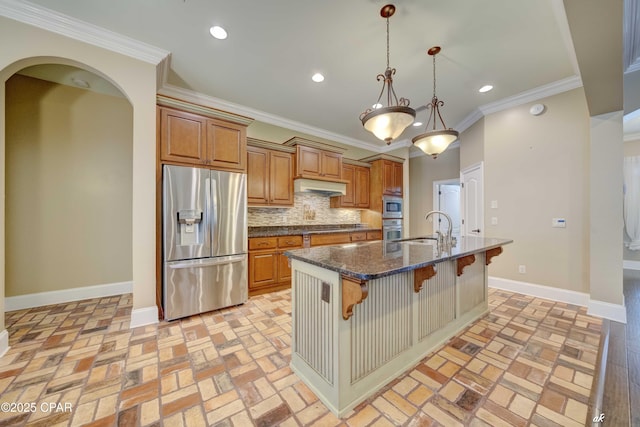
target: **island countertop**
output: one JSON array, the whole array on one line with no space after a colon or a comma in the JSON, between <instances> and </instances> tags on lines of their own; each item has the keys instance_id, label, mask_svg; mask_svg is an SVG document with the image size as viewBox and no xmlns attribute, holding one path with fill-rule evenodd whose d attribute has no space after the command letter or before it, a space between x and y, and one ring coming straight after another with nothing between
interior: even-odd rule
<instances>
[{"instance_id":1,"label":"island countertop","mask_svg":"<svg viewBox=\"0 0 640 427\"><path fill-rule=\"evenodd\" d=\"M352 277L363 280L370 280L382 277L416 269L444 261L451 260L505 245L514 242L508 239L465 236L458 239L457 244L448 251L439 251L435 242L431 244L407 240L393 241L381 241L309 248L288 251L284 254L291 259L299 260Z\"/></svg>"}]
</instances>

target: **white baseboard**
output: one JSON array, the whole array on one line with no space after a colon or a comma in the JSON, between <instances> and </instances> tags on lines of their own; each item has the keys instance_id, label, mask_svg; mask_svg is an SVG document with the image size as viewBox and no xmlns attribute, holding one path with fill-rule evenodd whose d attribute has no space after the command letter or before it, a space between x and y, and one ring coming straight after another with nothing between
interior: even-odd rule
<instances>
[{"instance_id":1,"label":"white baseboard","mask_svg":"<svg viewBox=\"0 0 640 427\"><path fill-rule=\"evenodd\" d=\"M640 261L626 260L624 260L623 263L623 267L624 269L635 270L640 270Z\"/></svg>"},{"instance_id":2,"label":"white baseboard","mask_svg":"<svg viewBox=\"0 0 640 427\"><path fill-rule=\"evenodd\" d=\"M522 294L528 295L581 306L588 306L590 299L590 295L586 293L568 290L535 284L496 277L488 277L488 286L494 288L501 289Z\"/></svg>"},{"instance_id":3,"label":"white baseboard","mask_svg":"<svg viewBox=\"0 0 640 427\"><path fill-rule=\"evenodd\" d=\"M4 356L4 355L9 349L9 338L7 330L5 329L0 332L0 357Z\"/></svg>"},{"instance_id":4,"label":"white baseboard","mask_svg":"<svg viewBox=\"0 0 640 427\"><path fill-rule=\"evenodd\" d=\"M130 327L133 328L153 324L159 323L158 318L158 310L156 306L149 306L151 307L146 307L132 310L131 316Z\"/></svg>"},{"instance_id":5,"label":"white baseboard","mask_svg":"<svg viewBox=\"0 0 640 427\"><path fill-rule=\"evenodd\" d=\"M624 304L614 304L590 299L590 294L547 286L495 277L488 277L488 286L494 288L522 294L580 306L587 307L587 314L596 316L623 323L626 323L626 309Z\"/></svg>"},{"instance_id":6,"label":"white baseboard","mask_svg":"<svg viewBox=\"0 0 640 427\"><path fill-rule=\"evenodd\" d=\"M132 293L133 286L133 282L123 282L83 287L60 290L8 297L5 297L5 311L11 311L62 303L86 299L97 298Z\"/></svg>"},{"instance_id":7,"label":"white baseboard","mask_svg":"<svg viewBox=\"0 0 640 427\"><path fill-rule=\"evenodd\" d=\"M609 319L618 322L626 324L627 323L626 316L626 309L624 303L623 305L594 300L592 300L589 302L587 314L591 315Z\"/></svg>"}]
</instances>

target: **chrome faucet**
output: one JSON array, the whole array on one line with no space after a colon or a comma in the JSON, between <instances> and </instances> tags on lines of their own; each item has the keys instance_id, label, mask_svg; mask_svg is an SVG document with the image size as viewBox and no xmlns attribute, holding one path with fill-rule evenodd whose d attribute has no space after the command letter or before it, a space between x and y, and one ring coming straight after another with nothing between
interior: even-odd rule
<instances>
[{"instance_id":1,"label":"chrome faucet","mask_svg":"<svg viewBox=\"0 0 640 427\"><path fill-rule=\"evenodd\" d=\"M434 214L440 214L446 217L448 221L448 226L446 234L439 231L441 230L436 230L435 233L438 238L438 244L443 245L449 248L455 245L455 241L452 236L452 222L450 216L444 212L436 210L434 210L427 213L425 218L428 222L429 217Z\"/></svg>"}]
</instances>

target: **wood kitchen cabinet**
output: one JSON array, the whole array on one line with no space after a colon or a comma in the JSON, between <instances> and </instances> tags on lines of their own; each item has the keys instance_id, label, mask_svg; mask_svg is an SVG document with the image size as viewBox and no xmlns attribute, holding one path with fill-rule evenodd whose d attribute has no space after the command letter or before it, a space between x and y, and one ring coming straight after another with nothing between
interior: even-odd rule
<instances>
[{"instance_id":1,"label":"wood kitchen cabinet","mask_svg":"<svg viewBox=\"0 0 640 427\"><path fill-rule=\"evenodd\" d=\"M330 207L335 208L349 208L368 209L370 205L370 165L362 166L358 165L359 162L347 159L343 159L342 174L342 178L347 181L345 196L337 196L331 197L330 203Z\"/></svg>"},{"instance_id":2,"label":"wood kitchen cabinet","mask_svg":"<svg viewBox=\"0 0 640 427\"><path fill-rule=\"evenodd\" d=\"M369 210L362 210L361 217L362 222L367 223L370 227L378 228L382 226L382 220L383 196L403 197L403 159L398 157L386 154L379 154L366 158L360 160L360 162L366 162L371 164L370 173L370 193Z\"/></svg>"},{"instance_id":3,"label":"wood kitchen cabinet","mask_svg":"<svg viewBox=\"0 0 640 427\"><path fill-rule=\"evenodd\" d=\"M382 195L399 196L403 196L403 165L402 163L386 160L382 160Z\"/></svg>"},{"instance_id":4,"label":"wood kitchen cabinet","mask_svg":"<svg viewBox=\"0 0 640 427\"><path fill-rule=\"evenodd\" d=\"M381 240L382 234L380 230L373 230L369 231L363 231L341 232L310 234L310 246L313 247L317 246L336 245L345 244L355 242L361 242L371 240Z\"/></svg>"},{"instance_id":5,"label":"wood kitchen cabinet","mask_svg":"<svg viewBox=\"0 0 640 427\"><path fill-rule=\"evenodd\" d=\"M295 167L294 178L305 178L339 182L347 182L342 178L343 164L342 154L345 150L341 148L296 137L284 142L284 145L296 148Z\"/></svg>"},{"instance_id":6,"label":"wood kitchen cabinet","mask_svg":"<svg viewBox=\"0 0 640 427\"><path fill-rule=\"evenodd\" d=\"M368 231L366 232L367 240L369 241L382 240L382 231L380 230L371 230L373 231Z\"/></svg>"},{"instance_id":7,"label":"wood kitchen cabinet","mask_svg":"<svg viewBox=\"0 0 640 427\"><path fill-rule=\"evenodd\" d=\"M288 259L284 254L286 250L301 248L303 244L302 236L298 235L296 236L258 237L249 239L249 295L253 295L285 289L291 287L291 272Z\"/></svg>"},{"instance_id":8,"label":"wood kitchen cabinet","mask_svg":"<svg viewBox=\"0 0 640 427\"><path fill-rule=\"evenodd\" d=\"M293 176L293 154L296 149L269 142L248 138L247 155L247 198L249 206L294 206Z\"/></svg>"},{"instance_id":9,"label":"wood kitchen cabinet","mask_svg":"<svg viewBox=\"0 0 640 427\"><path fill-rule=\"evenodd\" d=\"M203 115L160 106L160 137L160 161L165 162L178 163L183 164L237 172L246 172L247 165L246 144L246 125L209 117Z\"/></svg>"}]
</instances>

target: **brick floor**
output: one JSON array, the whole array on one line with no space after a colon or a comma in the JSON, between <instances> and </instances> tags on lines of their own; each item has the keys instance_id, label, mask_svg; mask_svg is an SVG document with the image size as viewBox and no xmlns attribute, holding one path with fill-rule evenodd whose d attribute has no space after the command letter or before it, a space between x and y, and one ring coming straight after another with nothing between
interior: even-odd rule
<instances>
[{"instance_id":1,"label":"brick floor","mask_svg":"<svg viewBox=\"0 0 640 427\"><path fill-rule=\"evenodd\" d=\"M67 426L86 425L99 426L130 425L151 426L312 426L450 426L461 425L484 426L582 426L590 416L588 405L600 339L601 319L586 315L586 308L490 289L490 312L341 419L337 419L289 369L291 333L290 291L283 291L251 298L247 304L177 321L130 329L131 294L5 313L11 350L0 361L0 425Z\"/></svg>"}]
</instances>

